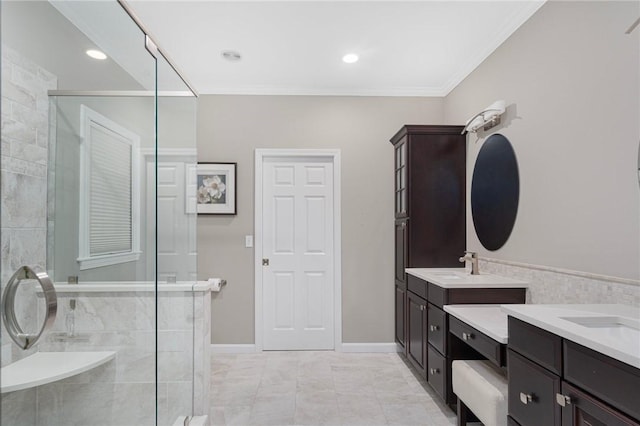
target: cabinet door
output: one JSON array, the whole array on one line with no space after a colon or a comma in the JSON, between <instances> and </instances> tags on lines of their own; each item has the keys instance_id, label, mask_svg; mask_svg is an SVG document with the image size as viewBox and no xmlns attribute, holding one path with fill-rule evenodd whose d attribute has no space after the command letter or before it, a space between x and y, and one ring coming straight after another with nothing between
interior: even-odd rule
<instances>
[{"instance_id":1,"label":"cabinet door","mask_svg":"<svg viewBox=\"0 0 640 426\"><path fill-rule=\"evenodd\" d=\"M396 342L405 348L405 323L406 309L405 309L407 301L406 290L400 286L395 285L395 291L395 336Z\"/></svg>"},{"instance_id":2,"label":"cabinet door","mask_svg":"<svg viewBox=\"0 0 640 426\"><path fill-rule=\"evenodd\" d=\"M406 287L406 275L405 270L407 266L408 256L408 219L397 220L395 224L395 276L396 284L404 283Z\"/></svg>"},{"instance_id":3,"label":"cabinet door","mask_svg":"<svg viewBox=\"0 0 640 426\"><path fill-rule=\"evenodd\" d=\"M395 213L396 217L403 217L407 215L407 141L396 144L395 147Z\"/></svg>"},{"instance_id":4,"label":"cabinet door","mask_svg":"<svg viewBox=\"0 0 640 426\"><path fill-rule=\"evenodd\" d=\"M569 384L562 381L562 395L558 395L558 403L562 405L562 426L640 426L640 423L628 417L611 407Z\"/></svg>"},{"instance_id":5,"label":"cabinet door","mask_svg":"<svg viewBox=\"0 0 640 426\"><path fill-rule=\"evenodd\" d=\"M408 311L407 334L407 356L414 366L421 372L423 377L426 377L426 318L427 316L426 301L410 292L407 292L408 300L407 307Z\"/></svg>"},{"instance_id":6,"label":"cabinet door","mask_svg":"<svg viewBox=\"0 0 640 426\"><path fill-rule=\"evenodd\" d=\"M556 402L556 395L560 390L560 378L556 375L509 349L507 362L509 382L508 391L508 414L523 426L560 426L560 407Z\"/></svg>"}]
</instances>

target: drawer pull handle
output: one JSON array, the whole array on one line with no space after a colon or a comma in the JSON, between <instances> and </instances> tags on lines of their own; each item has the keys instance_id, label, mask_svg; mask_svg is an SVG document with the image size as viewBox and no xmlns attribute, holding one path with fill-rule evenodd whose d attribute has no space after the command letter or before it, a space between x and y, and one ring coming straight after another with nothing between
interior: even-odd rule
<instances>
[{"instance_id":1,"label":"drawer pull handle","mask_svg":"<svg viewBox=\"0 0 640 426\"><path fill-rule=\"evenodd\" d=\"M437 331L439 330L439 326L437 325L430 325L430 331L433 332Z\"/></svg>"},{"instance_id":2,"label":"drawer pull handle","mask_svg":"<svg viewBox=\"0 0 640 426\"><path fill-rule=\"evenodd\" d=\"M429 370L431 375L439 374L440 372L441 371L437 368L430 368L430 370Z\"/></svg>"},{"instance_id":3,"label":"drawer pull handle","mask_svg":"<svg viewBox=\"0 0 640 426\"><path fill-rule=\"evenodd\" d=\"M523 404L527 405L529 403L533 401L533 396L529 394L526 394L522 392L520 394L520 400Z\"/></svg>"},{"instance_id":4,"label":"drawer pull handle","mask_svg":"<svg viewBox=\"0 0 640 426\"><path fill-rule=\"evenodd\" d=\"M474 338L474 335L472 333L468 333L464 332L462 334L463 341L464 340L466 341Z\"/></svg>"},{"instance_id":5,"label":"drawer pull handle","mask_svg":"<svg viewBox=\"0 0 640 426\"><path fill-rule=\"evenodd\" d=\"M556 403L562 407L566 407L566 406L571 404L571 398L568 396L567 396L557 393L556 396Z\"/></svg>"}]
</instances>

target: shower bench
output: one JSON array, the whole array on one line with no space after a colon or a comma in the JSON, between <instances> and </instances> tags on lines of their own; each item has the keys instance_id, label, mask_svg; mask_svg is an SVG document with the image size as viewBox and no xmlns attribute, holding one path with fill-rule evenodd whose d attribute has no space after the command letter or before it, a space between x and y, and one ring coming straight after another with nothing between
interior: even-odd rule
<instances>
[{"instance_id":1,"label":"shower bench","mask_svg":"<svg viewBox=\"0 0 640 426\"><path fill-rule=\"evenodd\" d=\"M54 382L83 373L99 366L115 358L116 351L105 351L101 352L38 352L2 368L0 372L2 379L0 387L0 393L6 393L30 388Z\"/></svg>"}]
</instances>

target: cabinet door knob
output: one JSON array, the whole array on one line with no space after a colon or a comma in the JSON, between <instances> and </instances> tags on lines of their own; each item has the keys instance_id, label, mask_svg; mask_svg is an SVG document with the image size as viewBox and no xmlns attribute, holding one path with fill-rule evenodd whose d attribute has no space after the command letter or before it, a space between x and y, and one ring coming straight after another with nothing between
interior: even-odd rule
<instances>
[{"instance_id":1,"label":"cabinet door knob","mask_svg":"<svg viewBox=\"0 0 640 426\"><path fill-rule=\"evenodd\" d=\"M439 374L440 370L437 368L430 368L430 370L429 370L431 375Z\"/></svg>"},{"instance_id":2,"label":"cabinet door knob","mask_svg":"<svg viewBox=\"0 0 640 426\"><path fill-rule=\"evenodd\" d=\"M463 341L464 340L466 341L474 338L474 335L472 333L468 333L464 332L462 334Z\"/></svg>"},{"instance_id":3,"label":"cabinet door knob","mask_svg":"<svg viewBox=\"0 0 640 426\"><path fill-rule=\"evenodd\" d=\"M556 403L562 407L564 407L571 404L571 398L568 396L557 393L556 396Z\"/></svg>"},{"instance_id":4,"label":"cabinet door knob","mask_svg":"<svg viewBox=\"0 0 640 426\"><path fill-rule=\"evenodd\" d=\"M425 310L425 306L424 305L420 305L420 310L423 311Z\"/></svg>"},{"instance_id":5,"label":"cabinet door knob","mask_svg":"<svg viewBox=\"0 0 640 426\"><path fill-rule=\"evenodd\" d=\"M434 332L439 330L439 326L437 325L430 325L430 331Z\"/></svg>"},{"instance_id":6,"label":"cabinet door knob","mask_svg":"<svg viewBox=\"0 0 640 426\"><path fill-rule=\"evenodd\" d=\"M533 401L533 396L530 394L526 394L522 392L520 394L520 400L523 404L527 405L529 403Z\"/></svg>"}]
</instances>

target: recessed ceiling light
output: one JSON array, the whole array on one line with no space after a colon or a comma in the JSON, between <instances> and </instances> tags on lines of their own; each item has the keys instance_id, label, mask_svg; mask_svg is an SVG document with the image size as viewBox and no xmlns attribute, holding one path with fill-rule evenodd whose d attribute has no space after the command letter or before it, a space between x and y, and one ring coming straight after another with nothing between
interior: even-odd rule
<instances>
[{"instance_id":1,"label":"recessed ceiling light","mask_svg":"<svg viewBox=\"0 0 640 426\"><path fill-rule=\"evenodd\" d=\"M94 49L90 49L86 51L86 54L92 58L100 60L103 60L107 58L107 55L101 51L99 50Z\"/></svg>"},{"instance_id":2,"label":"recessed ceiling light","mask_svg":"<svg viewBox=\"0 0 640 426\"><path fill-rule=\"evenodd\" d=\"M230 50L228 50L222 52L222 57L227 60L232 61L239 61L241 60L241 56L239 52Z\"/></svg>"},{"instance_id":3,"label":"recessed ceiling light","mask_svg":"<svg viewBox=\"0 0 640 426\"><path fill-rule=\"evenodd\" d=\"M358 55L351 53L344 55L342 59L343 61L344 62L350 64L357 62L359 58Z\"/></svg>"}]
</instances>

